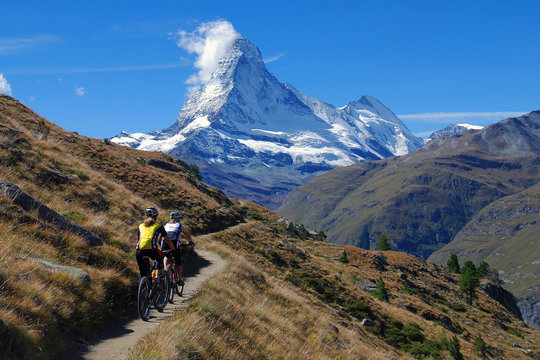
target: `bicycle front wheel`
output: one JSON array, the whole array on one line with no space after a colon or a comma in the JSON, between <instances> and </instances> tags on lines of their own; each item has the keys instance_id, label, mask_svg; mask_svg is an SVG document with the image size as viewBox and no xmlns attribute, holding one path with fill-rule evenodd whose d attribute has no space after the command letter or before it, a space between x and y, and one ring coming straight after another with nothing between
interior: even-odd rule
<instances>
[{"instance_id":1,"label":"bicycle front wheel","mask_svg":"<svg viewBox=\"0 0 540 360\"><path fill-rule=\"evenodd\" d=\"M148 320L151 303L150 296L151 283L149 278L145 276L140 278L137 296L137 303L138 313L140 317L144 322Z\"/></svg>"},{"instance_id":2,"label":"bicycle front wheel","mask_svg":"<svg viewBox=\"0 0 540 360\"><path fill-rule=\"evenodd\" d=\"M159 280L156 284L156 292L154 298L154 305L156 309L161 313L167 304L169 295L169 280L165 273L161 275Z\"/></svg>"},{"instance_id":3,"label":"bicycle front wheel","mask_svg":"<svg viewBox=\"0 0 540 360\"><path fill-rule=\"evenodd\" d=\"M182 276L180 280L182 281L179 284L175 283L176 285L175 289L178 296L182 297L184 288L184 274L182 265L179 265L181 270Z\"/></svg>"}]
</instances>

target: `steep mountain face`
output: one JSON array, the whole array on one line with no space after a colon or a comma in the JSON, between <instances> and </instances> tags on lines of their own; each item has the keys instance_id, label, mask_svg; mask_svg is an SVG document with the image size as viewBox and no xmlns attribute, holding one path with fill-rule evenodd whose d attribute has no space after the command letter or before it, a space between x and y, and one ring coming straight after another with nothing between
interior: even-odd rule
<instances>
[{"instance_id":1,"label":"steep mountain face","mask_svg":"<svg viewBox=\"0 0 540 360\"><path fill-rule=\"evenodd\" d=\"M518 305L527 324L535 329L540 330L540 252L540 239L538 235L540 231L540 183L522 192L508 196L491 203L474 216L461 230L450 243L435 252L430 256L429 260L445 265L451 254L456 253L461 261L471 260L477 263L485 261L500 272L500 277L505 282L504 287L511 291L519 300Z\"/></svg>"},{"instance_id":2,"label":"steep mountain face","mask_svg":"<svg viewBox=\"0 0 540 360\"><path fill-rule=\"evenodd\" d=\"M432 140L443 136L452 135L456 135L461 134L466 131L473 130L479 130L483 128L482 126L479 126L467 124L450 124L450 125L440 130L433 132L430 136L428 140Z\"/></svg>"},{"instance_id":3,"label":"steep mountain face","mask_svg":"<svg viewBox=\"0 0 540 360\"><path fill-rule=\"evenodd\" d=\"M484 207L497 199L520 192L539 182L540 160L540 112L536 111L517 118L511 118L492 125L482 130L432 140L423 148L411 154L334 169L314 179L290 193L279 212L307 226L325 231L332 242L370 248L376 247L381 235L386 234L391 241L393 249L406 251L425 258L452 240L457 233Z\"/></svg>"},{"instance_id":4,"label":"steep mountain face","mask_svg":"<svg viewBox=\"0 0 540 360\"><path fill-rule=\"evenodd\" d=\"M111 140L115 142L140 149L166 152L198 163L203 170L202 174L205 181L239 197L251 199L272 208L277 208L286 192L315 176L338 166L343 166L366 160L381 159L389 156L406 154L422 146L422 140L414 136L394 114L374 97L366 96L341 108L329 105L300 92L289 85L282 84L266 69L259 50L245 38L241 37L234 42L229 56L223 58L208 83L186 101L180 112L176 123L167 129L146 134L132 134L122 133ZM219 181L225 175L227 181Z\"/></svg>"}]
</instances>

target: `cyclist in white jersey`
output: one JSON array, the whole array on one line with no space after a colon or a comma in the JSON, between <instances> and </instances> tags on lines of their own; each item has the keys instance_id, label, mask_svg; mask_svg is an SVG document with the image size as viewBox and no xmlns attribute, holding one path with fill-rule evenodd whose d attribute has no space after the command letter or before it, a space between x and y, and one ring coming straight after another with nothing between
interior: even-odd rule
<instances>
[{"instance_id":1,"label":"cyclist in white jersey","mask_svg":"<svg viewBox=\"0 0 540 360\"><path fill-rule=\"evenodd\" d=\"M171 240L175 248L172 253L175 259L177 266L176 266L179 282L183 281L182 280L182 267L180 266L181 262L180 251L180 238L182 234L186 237L189 243L194 244L193 240L191 236L187 230L180 222L180 218L182 218L182 214L178 211L172 211L170 215L171 221L164 226L166 232L168 236ZM162 250L167 250L170 248L166 242L162 242ZM168 264L168 258L164 256L164 267L166 268Z\"/></svg>"}]
</instances>

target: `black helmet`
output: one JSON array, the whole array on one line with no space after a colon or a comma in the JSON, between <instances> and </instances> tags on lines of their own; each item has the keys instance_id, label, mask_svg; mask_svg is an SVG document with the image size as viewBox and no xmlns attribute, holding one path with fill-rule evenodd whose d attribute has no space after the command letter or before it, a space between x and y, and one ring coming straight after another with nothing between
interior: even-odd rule
<instances>
[{"instance_id":1,"label":"black helmet","mask_svg":"<svg viewBox=\"0 0 540 360\"><path fill-rule=\"evenodd\" d=\"M172 211L170 214L170 218L176 220L182 218L182 214L178 211Z\"/></svg>"},{"instance_id":2,"label":"black helmet","mask_svg":"<svg viewBox=\"0 0 540 360\"><path fill-rule=\"evenodd\" d=\"M155 218L157 217L159 212L158 213L158 209L152 206L145 209L145 215L149 217Z\"/></svg>"}]
</instances>

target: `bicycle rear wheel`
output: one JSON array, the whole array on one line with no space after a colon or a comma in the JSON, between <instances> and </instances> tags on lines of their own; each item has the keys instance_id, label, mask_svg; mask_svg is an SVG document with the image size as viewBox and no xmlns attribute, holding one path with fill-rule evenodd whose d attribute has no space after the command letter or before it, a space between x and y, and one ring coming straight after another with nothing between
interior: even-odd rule
<instances>
[{"instance_id":1,"label":"bicycle rear wheel","mask_svg":"<svg viewBox=\"0 0 540 360\"><path fill-rule=\"evenodd\" d=\"M145 276L140 278L137 296L137 303L138 313L140 317L144 322L148 320L151 303L150 296L151 283L149 278Z\"/></svg>"},{"instance_id":2,"label":"bicycle rear wheel","mask_svg":"<svg viewBox=\"0 0 540 360\"><path fill-rule=\"evenodd\" d=\"M175 285L176 285L175 281L176 275L173 271L173 270L170 264L168 265L167 266L167 271L166 271L169 283L168 301L169 303L173 303L174 296L176 291Z\"/></svg>"}]
</instances>

